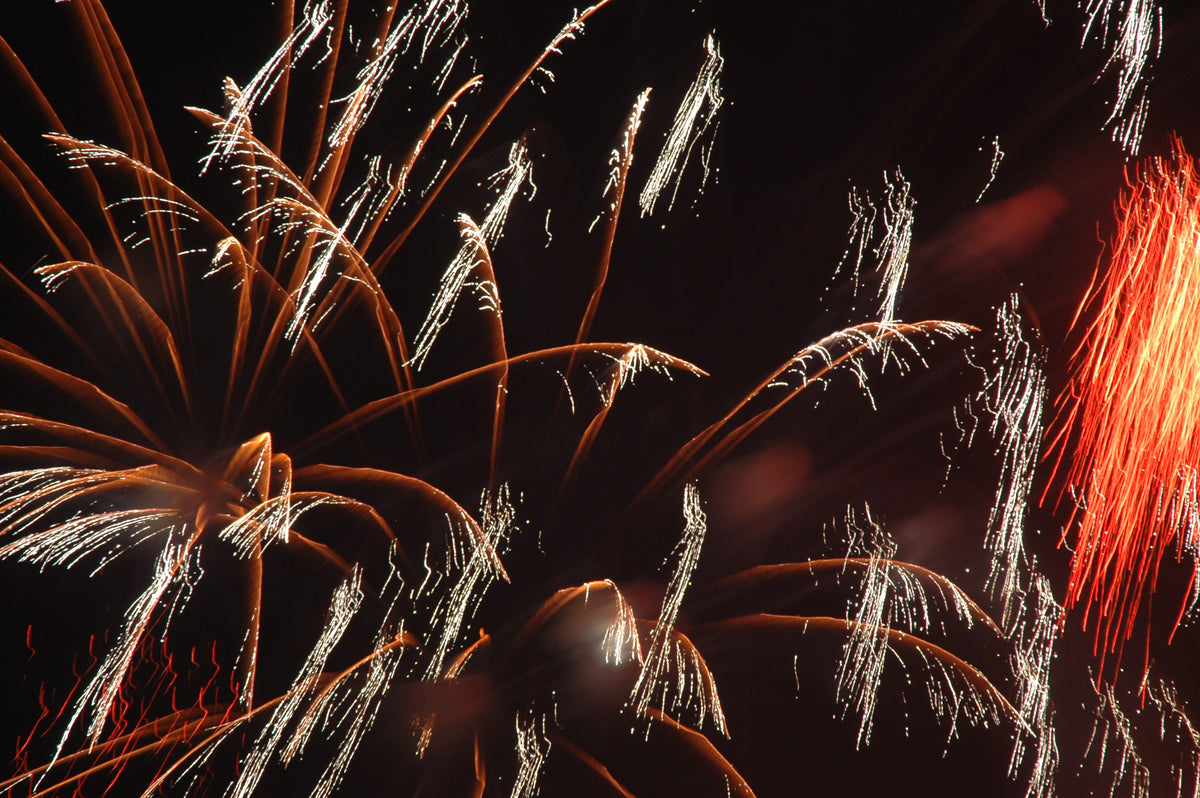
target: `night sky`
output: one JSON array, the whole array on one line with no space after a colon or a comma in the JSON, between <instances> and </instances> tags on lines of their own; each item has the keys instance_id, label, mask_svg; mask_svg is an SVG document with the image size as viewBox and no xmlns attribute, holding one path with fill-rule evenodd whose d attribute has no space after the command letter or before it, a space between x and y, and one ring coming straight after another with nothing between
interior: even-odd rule
<instances>
[{"instance_id":1,"label":"night sky","mask_svg":"<svg viewBox=\"0 0 1200 798\"><path fill-rule=\"evenodd\" d=\"M609 157L638 93L651 86L592 341L637 341L694 363L711 376L646 377L622 396L569 490L558 492L566 448L549 434L562 408L513 386L500 476L521 492L530 529L506 560L513 584L498 586L471 626L511 637L555 590L606 577L618 582L641 617L656 616L681 528L678 488L630 506L664 461L799 349L833 331L874 317L869 274L856 296L846 267L850 189L879 201L888 175L903 174L915 203L908 277L895 314L906 322L941 318L995 331L995 308L1015 294L1030 337L1046 347L1050 427L1080 334L1070 325L1115 226L1114 207L1142 157L1169 155L1173 135L1199 153L1200 12L1183 2L1162 2L1162 53L1150 67L1149 113L1137 156L1125 152L1104 126L1118 83L1096 36L1081 44L1083 13L1070 2L1025 2L748 3L731 0L615 0L546 63L554 74L520 90L461 166L382 281L411 338L457 245L457 213L480 214L492 195L480 184L505 164L510 143L523 135L532 153L536 194L516 204L493 256L509 354L572 342L591 290L601 248L588 226L601 210ZM814 400L798 400L699 477L710 526L679 628L698 630L738 604L719 581L750 566L845 554L822 539L831 522L865 502L898 544L898 556L951 578L987 609L983 539L997 478L995 444L984 432L946 458L962 399L979 388L965 353L991 350L940 339L908 375L871 368L874 404L843 374ZM949 748L919 689L894 689L869 746L855 751L855 721L842 719L833 688L841 643L812 640L802 667L794 638L710 634L709 656L732 729L718 746L760 795L1023 795L1023 780L1006 778L1012 729L967 729ZM221 110L223 77L245 84L278 40L277 10L261 0L168 4L115 0L104 4L129 54L176 182L218 209L230 191L196 176L206 134L184 105ZM0 724L3 756L38 716L37 685L47 683L60 701L73 684L71 657L113 619L149 558L100 574L0 564L7 611L0 641L15 711ZM428 436L411 452L396 419L369 428L368 441L346 438L299 449L327 402L307 371L261 410L261 423L299 464L350 462L420 475L471 508L487 481L490 392L463 390L420 406ZM0 29L75 136L104 142L120 135L90 82L87 49L58 4L29 0L0 8ZM564 722L611 746L612 769L642 773L643 795L716 789L672 751L629 744L602 708L615 689L592 671L572 672L571 655L551 648L521 654L537 662L510 683L511 657L450 700L469 707L477 690L517 694L540 679L595 680L595 704L564 705ZM571 3L485 0L472 6L464 30L471 38L449 84L481 73L484 85L462 102L469 119L492 105L570 16ZM709 32L721 48L723 95L703 191L696 152L672 210L639 217L636 200L684 92L702 62ZM1096 701L1091 639L1069 615L1054 669L1061 795L1108 794L1117 760L1085 755ZM1139 631L1119 683L1132 714L1144 655L1197 707L1196 630L1186 625L1166 644L1192 565L1166 558L1150 632ZM281 566L270 611L285 617L267 643L289 653L317 629L335 574ZM359 142L388 160L405 154L441 97L422 74L412 92L386 93ZM5 77L0 132L73 210L87 205L38 136L37 114L16 80ZM1025 543L1062 599L1071 555L1060 543L1068 510L1043 461L1036 477ZM415 795L416 766L389 751L388 734L409 731L386 712L351 773L351 789ZM30 285L32 269L57 257L9 192L0 262ZM1195 750L1157 739L1148 720L1140 741L1155 795L1174 795L1175 768L1196 779ZM430 381L477 365L479 322L461 310L428 365ZM332 349L352 395L368 396L379 387L371 350L337 339ZM234 598L201 599L177 633L227 641L222 625ZM1005 672L1004 653L977 633L948 632L944 641L988 674ZM36 312L8 294L0 336L35 351ZM41 408L38 389L0 379L0 406ZM552 768L544 794L589 794L569 776ZM846 589L811 598L815 614L845 612ZM484 740L501 739L508 715L484 729ZM471 769L453 754L438 751L432 762ZM394 84L409 83L410 61L402 60ZM290 139L284 156L303 155L305 143ZM287 124L306 121L297 101ZM84 792L100 796L103 778Z\"/></svg>"}]
</instances>

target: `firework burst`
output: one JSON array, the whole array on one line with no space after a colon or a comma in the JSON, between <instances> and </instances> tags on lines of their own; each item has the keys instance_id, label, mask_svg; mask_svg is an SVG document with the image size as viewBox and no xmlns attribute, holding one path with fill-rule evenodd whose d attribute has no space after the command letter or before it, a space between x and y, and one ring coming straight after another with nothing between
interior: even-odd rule
<instances>
[{"instance_id":1,"label":"firework burst","mask_svg":"<svg viewBox=\"0 0 1200 798\"><path fill-rule=\"evenodd\" d=\"M645 344L591 340L611 270L627 191L645 218L686 205L684 183L710 185L726 64L716 32L699 37L682 90L632 93L586 233L599 262L565 336L518 349L506 285L506 234L532 208L540 191L536 132L497 142L498 121L525 87L554 81L550 68L607 3L574 14L509 85L467 71L467 7L445 0L352 10L349 2L285 3L273 53L247 82L225 81L221 110L187 109L210 136L193 184L169 164L129 62L99 0L72 0L117 139L104 144L70 132L7 43L2 46L13 84L24 89L69 177L55 174L0 138L3 183L29 216L45 259L0 266L4 292L21 308L0 341L0 566L44 581L68 572L90 597L113 589L114 614L61 625L63 638L84 640L40 690L5 790L11 795L118 790L123 794L328 795L386 782L420 794L765 794L783 769L760 752L746 690L759 687L756 670L786 675L778 711L795 715L822 697L857 755L902 725L937 731L938 746L978 732L1011 738L1013 790L1049 795L1056 761L1048 683L1054 596L1021 547L1041 395L1040 357L1020 335L1015 299L999 313L1002 360L977 401L1004 453L988 541L1000 623L948 578L901 558L902 548L867 504L848 512L832 551L791 547L785 556L734 569L712 555L705 480L810 397L858 390L873 409L877 374L906 375L981 332L969 323L901 320L900 307L914 249L912 186L897 168L877 201L851 194L854 283L879 277L872 317L803 346L709 421L672 440L632 492L607 496L598 521L576 508L626 393L645 382L699 383L701 367ZM410 145L377 147L380 111L397 98L394 78L409 64L431 72ZM612 549L665 562L653 577L608 573L578 553ZM653 102L664 108L659 154L635 169L638 140L653 135ZM38 666L57 654L37 617L25 640ZM426 240L458 235L432 263Z\"/></svg>"},{"instance_id":2,"label":"firework burst","mask_svg":"<svg viewBox=\"0 0 1200 798\"><path fill-rule=\"evenodd\" d=\"M1081 308L1094 314L1077 355L1076 375L1065 401L1059 458L1069 445L1074 454L1063 468L1077 495L1075 546L1065 605L1082 607L1084 626L1094 625L1096 647L1102 655L1119 654L1133 634L1144 603L1155 588L1163 559L1169 555L1195 557L1198 536L1197 465L1200 461L1200 431L1197 427L1200 371L1194 366L1200 305L1197 288L1200 271L1200 186L1194 161L1177 141L1173 157L1151 160L1135 177L1122 201L1107 274L1090 290ZM1185 599L1176 618L1187 608Z\"/></svg>"}]
</instances>

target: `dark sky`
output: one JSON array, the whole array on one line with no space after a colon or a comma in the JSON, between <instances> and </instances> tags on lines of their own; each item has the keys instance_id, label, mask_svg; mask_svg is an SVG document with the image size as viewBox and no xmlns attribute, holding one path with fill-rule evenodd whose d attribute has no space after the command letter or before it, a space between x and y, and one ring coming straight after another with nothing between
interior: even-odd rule
<instances>
[{"instance_id":1,"label":"dark sky","mask_svg":"<svg viewBox=\"0 0 1200 798\"><path fill-rule=\"evenodd\" d=\"M1081 42L1082 15L1073 3L1048 1L1048 25L1033 1L749 3L732 0L615 0L548 63L555 80L519 91L448 187L410 248L438 266L394 281L397 308L415 330L455 234L454 214L480 211L485 198L476 183L503 165L509 142L524 134L535 148L536 199L515 211L495 255L511 353L572 339L599 253L584 229L600 209L610 153L637 93L653 86L630 181L640 188L712 31L721 48L724 98L712 150L710 181L699 195L694 162L675 210L640 219L628 197L592 339L643 342L702 366L710 379L635 399L596 448L577 508L549 513L544 534L580 536L544 557L514 554L514 569L532 586L505 594L525 614L555 588L608 574L654 597L663 591L658 565L679 533L674 496L644 529L622 529L608 496L631 498L657 464L798 349L837 328L870 318L872 301L853 298L847 276L833 277L847 244L849 190L880 197L886 175L901 170L916 202L909 276L896 313L902 320L949 319L992 329L995 306L1013 294L1046 348L1051 396L1064 389L1074 342L1068 327L1113 227L1113 208L1136 163L1102 128L1117 87L1100 41ZM854 391L831 391L820 406L782 415L709 482L714 526L697 583L757 564L813 555L821 527L849 503L870 502L900 542L900 554L980 592L987 561L980 545L996 476L988 451L969 450L948 480L940 441L953 430L952 409L969 388L960 349L941 343L909 378L882 377L874 410ZM105 4L131 58L177 181L203 199L222 196L194 178L204 138L185 104L220 109L223 76L244 85L277 40L276 10L257 0L172 4L116 0ZM755 688L755 665L738 662L730 667L729 700L759 724L726 749L745 758L766 794L816 794L959 794L980 773L1003 780L1006 737L979 733L927 771L906 766L908 757L940 754L938 741L882 738L863 753L839 737L826 757L822 734L846 734L840 724L783 718ZM60 6L41 1L0 9L0 28L76 136L103 141L116 134L90 87L86 52ZM485 86L463 104L471 114L493 102L568 18L570 3L494 1L470 9L466 53ZM1200 16L1184 2L1165 2L1163 52L1152 67L1149 112L1139 156L1167 155L1174 134L1196 149ZM1063 640L1063 759L1085 746L1091 719L1068 710L1088 695L1089 639L1073 631ZM364 139L384 154L403 153L426 120L433 95L386 95ZM1050 504L1032 511L1030 544L1061 595L1070 554L1057 546L1064 514ZM1200 699L1192 671L1196 635L1185 630L1169 649L1155 635L1152 656L1188 697ZM420 466L464 495L478 488L454 469L480 453L462 442L477 429L448 432L449 449ZM3 120L3 133L41 168L51 166L23 110ZM21 275L47 253L12 229L0 260ZM35 594L50 605L18 609L7 630L21 636L31 620L54 623L56 592L42 583ZM782 500L766 490L760 515L739 490L742 478L795 486ZM1148 753L1159 775L1169 773L1179 754L1167 744ZM1060 786L1063 794L1107 784L1089 772ZM521 453L539 479L549 479L533 442ZM303 423L303 407L274 418L282 428ZM987 781L996 794L1018 794L1010 783ZM990 185L994 141L1004 153ZM1163 580L1171 590L1186 575L1172 570ZM515 413L513 425L537 423L540 417ZM763 683L785 672L764 665ZM430 408L434 424L454 409ZM555 242L545 247L546 209ZM68 577L64 593L83 589Z\"/></svg>"}]
</instances>

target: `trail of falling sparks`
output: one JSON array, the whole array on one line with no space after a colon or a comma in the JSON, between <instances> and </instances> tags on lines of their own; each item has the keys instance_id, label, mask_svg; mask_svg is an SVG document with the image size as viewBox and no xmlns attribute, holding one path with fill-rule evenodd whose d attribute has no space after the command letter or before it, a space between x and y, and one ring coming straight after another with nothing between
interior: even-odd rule
<instances>
[{"instance_id":1,"label":"trail of falling sparks","mask_svg":"<svg viewBox=\"0 0 1200 798\"><path fill-rule=\"evenodd\" d=\"M836 688L843 719L853 710L860 720L855 745L860 749L870 742L884 669L889 655L898 656L890 639L894 629L904 629L917 636L945 623L946 617L951 614L970 628L974 621L967 598L957 587L941 585L932 591L908 569L899 565L892 559L897 549L896 541L873 519L869 506L865 506L861 521L854 508L848 508L844 532L848 545L848 557L865 555L869 560L858 600L849 604L846 625L848 634L838 668ZM960 673L919 645L915 650L928 677L922 680L931 709L947 727L949 740L956 736L960 719L973 726L999 723L1000 711L993 697L980 690Z\"/></svg>"},{"instance_id":2,"label":"trail of falling sparks","mask_svg":"<svg viewBox=\"0 0 1200 798\"><path fill-rule=\"evenodd\" d=\"M1113 685L1105 684L1100 690L1095 724L1084 755L1085 759L1091 755L1093 748L1097 750L1096 773L1111 775L1110 797L1115 796L1118 786L1128 780L1129 798L1150 798L1150 772L1136 746L1131 719L1123 710ZM1116 761L1110 761L1110 745L1113 750L1112 756Z\"/></svg>"},{"instance_id":3,"label":"trail of falling sparks","mask_svg":"<svg viewBox=\"0 0 1200 798\"><path fill-rule=\"evenodd\" d=\"M1015 295L997 309L997 327L1000 350L984 387L977 398L991 417L990 432L998 444L1001 468L985 541L991 556L987 587L993 597L1003 603L1002 622L1008 629L1023 602L1022 568L1026 558L1023 539L1028 503L1039 454L1043 428L1042 415L1046 394L1045 353L1042 347L1024 338L1019 310L1019 298Z\"/></svg>"},{"instance_id":4,"label":"trail of falling sparks","mask_svg":"<svg viewBox=\"0 0 1200 798\"><path fill-rule=\"evenodd\" d=\"M477 235L464 235L464 244L443 276L430 311L414 341L411 363L421 369L438 335L448 322L470 274L480 262L481 240L494 247L500 238L509 210L521 187L528 184L532 195L534 188L531 175L532 165L524 141L518 141L510 149L508 166L492 177L493 185L501 185L498 198L488 211Z\"/></svg>"},{"instance_id":5,"label":"trail of falling sparks","mask_svg":"<svg viewBox=\"0 0 1200 798\"><path fill-rule=\"evenodd\" d=\"M1050 702L1050 674L1063 609L1056 601L1048 578L1038 570L1037 558L1028 555L1024 539L1029 500L1043 436L1043 412L1046 396L1045 349L1035 341L1027 340L1021 316L1019 295L1014 294L996 310L996 332L989 362L971 360L984 375L981 391L964 402L964 419L957 416L963 441L969 446L980 426L986 429L996 445L1001 467L984 543L992 558L985 588L1001 606L1001 624L1012 645L1009 658L1016 689L1014 707L1031 735L1016 734L1009 764L1009 778L1014 778L1029 761L1026 798L1053 798L1059 759L1053 709Z\"/></svg>"},{"instance_id":6,"label":"trail of falling sparks","mask_svg":"<svg viewBox=\"0 0 1200 798\"><path fill-rule=\"evenodd\" d=\"M1197 467L1200 463L1200 232L1200 186L1194 162L1177 141L1172 159L1153 159L1123 201L1109 272L1086 296L1082 308L1095 303L1096 311L1076 358L1076 374L1064 401L1065 422L1059 433L1060 460L1070 447L1069 485L1080 494L1072 519L1080 522L1065 603L1068 609L1084 604L1084 629L1095 615L1095 645L1102 655L1119 654L1133 630L1144 597L1155 587L1161 561L1169 550L1196 555L1200 502L1197 497ZM1077 445L1068 439L1077 430Z\"/></svg>"},{"instance_id":7,"label":"trail of falling sparks","mask_svg":"<svg viewBox=\"0 0 1200 798\"><path fill-rule=\"evenodd\" d=\"M865 510L867 529L860 528L852 509L848 510L847 527L855 532L851 536L852 542L861 536L869 540L870 562L863 583L861 598L845 644L837 676L837 697L843 708L843 717L853 707L860 719L855 746L859 748L870 740L877 699L877 687L881 682L888 649L887 613L890 583L886 561L896 554L896 544L871 517L868 506Z\"/></svg>"},{"instance_id":8,"label":"trail of falling sparks","mask_svg":"<svg viewBox=\"0 0 1200 798\"><path fill-rule=\"evenodd\" d=\"M117 643L92 674L89 682L77 698L51 761L56 762L62 754L69 738L82 719L86 726L90 744L95 745L100 739L106 721L115 711L121 688L129 673L138 644L142 639L156 612L166 607L166 619L161 623L160 634L164 634L170 619L187 600L199 576L199 555L195 551L190 555L182 543L168 542L159 555L151 584L127 609Z\"/></svg>"},{"instance_id":9,"label":"trail of falling sparks","mask_svg":"<svg viewBox=\"0 0 1200 798\"><path fill-rule=\"evenodd\" d=\"M678 547L678 565L672 576L665 593L659 618L654 627L650 647L631 693L628 703L639 718L645 718L656 696L664 706L669 694L674 692L672 709L695 705L699 725L709 715L718 730L726 734L725 720L712 676L690 644L675 638L673 633L685 591L697 566L707 527L707 518L701 506L699 492L695 484L687 484L684 489L683 508L686 527ZM676 669L674 691L666 675L672 666Z\"/></svg>"},{"instance_id":10,"label":"trail of falling sparks","mask_svg":"<svg viewBox=\"0 0 1200 798\"><path fill-rule=\"evenodd\" d=\"M265 726L261 729L242 766L238 779L230 786L226 793L229 798L248 798L255 792L270 762L280 751L285 730L302 706L308 695L307 688L325 668L326 661L341 638L361 605L363 598L361 570L355 568L350 575L335 591L324 627L317 642L306 659L285 699L277 705Z\"/></svg>"},{"instance_id":11,"label":"trail of falling sparks","mask_svg":"<svg viewBox=\"0 0 1200 798\"><path fill-rule=\"evenodd\" d=\"M397 621L394 616L405 592L405 584L395 561L400 546L393 542L389 555L391 569L377 597L388 608L377 630L372 652L367 658L366 668L354 667L338 676L327 686L321 689L296 726L283 750L281 760L285 766L302 756L315 731L320 728L320 737L335 743L336 754L327 759L324 771L310 794L310 798L329 798L337 790L364 738L375 722L382 701L395 681L406 648L399 643L407 640L403 620Z\"/></svg>"},{"instance_id":12,"label":"trail of falling sparks","mask_svg":"<svg viewBox=\"0 0 1200 798\"><path fill-rule=\"evenodd\" d=\"M495 493L484 491L481 500L482 517L480 525L484 533L482 541L468 535L461 542L458 538L461 527L466 525L452 522L450 546L453 565L460 568L457 580L448 592L439 596L431 615L434 620L434 631L431 637L437 640L424 674L424 679L436 679L445 675L445 663L452 647L462 636L465 625L469 622L487 590L498 580L505 577L496 552L503 547L517 526L516 509L510 500L510 491L507 484L502 484ZM416 594L419 599L425 587L420 586Z\"/></svg>"},{"instance_id":13,"label":"trail of falling sparks","mask_svg":"<svg viewBox=\"0 0 1200 798\"><path fill-rule=\"evenodd\" d=\"M1186 707L1179 697L1174 683L1164 677L1160 676L1149 684L1146 693L1159 715L1159 739L1165 741L1171 734L1176 750L1182 752L1177 763L1172 763L1171 770L1175 774L1176 792L1180 798L1187 793L1193 796L1200 795L1200 732L1190 719ZM1184 792L1186 782L1189 790ZM1191 779L1184 780L1189 774Z\"/></svg>"},{"instance_id":14,"label":"trail of falling sparks","mask_svg":"<svg viewBox=\"0 0 1200 798\"><path fill-rule=\"evenodd\" d=\"M717 113L725 100L719 82L724 63L714 36L710 34L704 44L706 56L697 76L688 90L679 108L654 167L639 196L639 204L643 216L651 215L662 192L670 185L671 195L668 210L674 205L683 172L699 142L715 124ZM705 168L702 184L708 179L707 153L701 153Z\"/></svg>"},{"instance_id":15,"label":"trail of falling sparks","mask_svg":"<svg viewBox=\"0 0 1200 798\"><path fill-rule=\"evenodd\" d=\"M1004 151L1000 148L999 137L995 135L991 141L992 153L987 181L976 198L975 202L978 203L982 200L983 196L991 186L995 179L999 165L1005 155ZM979 147L981 152L983 147Z\"/></svg>"},{"instance_id":16,"label":"trail of falling sparks","mask_svg":"<svg viewBox=\"0 0 1200 798\"><path fill-rule=\"evenodd\" d=\"M424 62L429 50L436 46L449 46L452 52L445 60L446 67L438 76L439 85L443 83L448 72L448 67L456 62L465 43L465 37L456 35L467 14L465 3L436 1L410 8L392 28L384 39L375 41L370 60L358 73L355 90L340 101L344 107L342 118L329 130L329 145L335 150L346 145L363 126L375 107L388 79L395 70L398 56L408 54L415 44L419 47L419 62Z\"/></svg>"},{"instance_id":17,"label":"trail of falling sparks","mask_svg":"<svg viewBox=\"0 0 1200 798\"><path fill-rule=\"evenodd\" d=\"M1033 760L1026 792L1027 798L1051 798L1055 795L1054 780L1059 760L1053 709L1050 700L1050 671L1054 656L1054 644L1058 637L1058 622L1063 608L1054 599L1049 580L1031 567L1030 587L1023 593L1023 614L1015 619L1008 633L1014 645L1010 658L1017 688L1015 705L1020 716L1037 737L1030 746L1023 734L1016 735L1008 773L1012 778L1031 754Z\"/></svg>"},{"instance_id":18,"label":"trail of falling sparks","mask_svg":"<svg viewBox=\"0 0 1200 798\"><path fill-rule=\"evenodd\" d=\"M219 139L212 150L202 161L201 174L215 161L227 159L231 156L240 136L250 129L250 118L253 111L270 97L289 68L291 63L305 53L323 35L327 36L329 26L333 19L333 11L328 1L305 4L300 21L294 28L286 40L275 52L244 89L239 89L227 79L227 91L233 103L228 116L232 131L231 135Z\"/></svg>"},{"instance_id":19,"label":"trail of falling sparks","mask_svg":"<svg viewBox=\"0 0 1200 798\"><path fill-rule=\"evenodd\" d=\"M1103 128L1111 128L1112 137L1129 155L1135 155L1139 149L1149 105L1148 92L1151 66L1161 53L1163 23L1161 9L1154 0L1087 0L1086 5L1080 4L1086 17L1083 29L1083 44L1093 35L1110 52L1098 78L1114 70L1117 76L1117 94Z\"/></svg>"},{"instance_id":20,"label":"trail of falling sparks","mask_svg":"<svg viewBox=\"0 0 1200 798\"><path fill-rule=\"evenodd\" d=\"M838 274L853 255L850 279L856 296L859 288L864 261L869 251L876 262L875 270L880 273L880 282L877 292L877 320L885 326L896 322L896 307L908 270L908 258L911 245L915 203L910 194L910 184L897 168L893 175L884 174L885 188L881 203L877 206L868 195L860 194L857 188L852 188L848 196L848 203L852 218L848 233L848 245L834 274ZM877 235L878 241L872 246L872 241Z\"/></svg>"},{"instance_id":21,"label":"trail of falling sparks","mask_svg":"<svg viewBox=\"0 0 1200 798\"><path fill-rule=\"evenodd\" d=\"M510 798L530 798L538 794L539 783L541 772L551 748L551 742L546 733L547 715L537 713L531 707L516 714L515 727L517 740L518 772L514 782Z\"/></svg>"}]
</instances>

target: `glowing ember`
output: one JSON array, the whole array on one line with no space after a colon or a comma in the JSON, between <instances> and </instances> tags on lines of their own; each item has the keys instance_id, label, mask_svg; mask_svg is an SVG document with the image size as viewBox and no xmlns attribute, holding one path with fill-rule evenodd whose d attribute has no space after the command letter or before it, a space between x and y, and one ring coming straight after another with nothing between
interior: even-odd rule
<instances>
[{"instance_id":1,"label":"glowing ember","mask_svg":"<svg viewBox=\"0 0 1200 798\"><path fill-rule=\"evenodd\" d=\"M1152 160L1122 203L1108 276L1090 289L1083 306L1095 304L1095 315L1076 358L1077 363L1058 443L1060 460L1069 445L1068 434L1077 430L1068 476L1079 503L1071 521L1080 521L1065 606L1084 605L1084 629L1095 620L1096 649L1103 655L1120 652L1132 633L1143 600L1155 587L1162 559L1167 552L1196 551L1198 514L1196 469L1200 461L1200 341L1200 185L1194 161L1177 142L1173 158Z\"/></svg>"}]
</instances>

